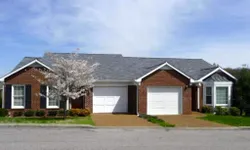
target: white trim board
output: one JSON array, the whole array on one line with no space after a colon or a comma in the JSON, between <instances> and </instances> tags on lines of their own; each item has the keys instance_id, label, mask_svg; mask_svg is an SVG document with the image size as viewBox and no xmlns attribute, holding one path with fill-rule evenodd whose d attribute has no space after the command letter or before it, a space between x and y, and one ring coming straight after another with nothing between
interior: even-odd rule
<instances>
[{"instance_id":1,"label":"white trim board","mask_svg":"<svg viewBox=\"0 0 250 150\"><path fill-rule=\"evenodd\" d=\"M60 101L58 102L58 106L49 106L49 98L50 100L49 95L49 86L46 86L46 94L47 92L46 99L46 108L49 109L59 109Z\"/></svg>"},{"instance_id":2,"label":"white trim board","mask_svg":"<svg viewBox=\"0 0 250 150\"><path fill-rule=\"evenodd\" d=\"M163 67L167 65L168 66L176 71L185 77L189 79L190 79L191 82L195 81L190 77L179 70L171 65L167 62L166 62L162 64L149 72L139 78L134 81L139 82L141 82L143 78L144 78L155 72Z\"/></svg>"},{"instance_id":3,"label":"white trim board","mask_svg":"<svg viewBox=\"0 0 250 150\"><path fill-rule=\"evenodd\" d=\"M37 63L50 70L53 70L51 68L41 62L36 59L31 62L23 66L18 69L17 69L14 71L8 74L1 78L0 77L0 81L4 81L5 79L6 78L16 73L29 66L35 63Z\"/></svg>"},{"instance_id":4,"label":"white trim board","mask_svg":"<svg viewBox=\"0 0 250 150\"><path fill-rule=\"evenodd\" d=\"M23 84L15 84L11 86L11 109L25 109L26 101L26 86ZM14 106L14 87L16 86L20 86L24 87L24 106Z\"/></svg>"},{"instance_id":5,"label":"white trim board","mask_svg":"<svg viewBox=\"0 0 250 150\"><path fill-rule=\"evenodd\" d=\"M208 77L220 70L221 71L230 77L235 80L237 80L235 77L220 67L219 67L215 69L201 78L199 80L197 80L201 82Z\"/></svg>"},{"instance_id":6,"label":"white trim board","mask_svg":"<svg viewBox=\"0 0 250 150\"><path fill-rule=\"evenodd\" d=\"M214 106L212 107L221 106L230 107L231 105L232 88L233 83L234 82L204 82L203 91L203 105ZM217 87L227 87L228 89L228 104L217 104L216 101L216 93ZM206 104L206 87L211 87L212 89L212 103L210 104Z\"/></svg>"}]
</instances>

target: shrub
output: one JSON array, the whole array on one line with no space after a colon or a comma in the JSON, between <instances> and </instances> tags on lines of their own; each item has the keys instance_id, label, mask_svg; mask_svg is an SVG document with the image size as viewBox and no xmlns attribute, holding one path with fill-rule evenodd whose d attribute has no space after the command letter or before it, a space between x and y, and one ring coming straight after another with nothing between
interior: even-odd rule
<instances>
[{"instance_id":1,"label":"shrub","mask_svg":"<svg viewBox=\"0 0 250 150\"><path fill-rule=\"evenodd\" d=\"M70 110L69 111L69 115L72 116L78 116L80 113L81 109L72 109Z\"/></svg>"},{"instance_id":2,"label":"shrub","mask_svg":"<svg viewBox=\"0 0 250 150\"><path fill-rule=\"evenodd\" d=\"M216 106L215 110L215 114L218 115L229 115L229 111L228 108L224 108L220 106Z\"/></svg>"},{"instance_id":3,"label":"shrub","mask_svg":"<svg viewBox=\"0 0 250 150\"><path fill-rule=\"evenodd\" d=\"M250 106L248 104L246 107L245 105L244 111L246 116L250 116Z\"/></svg>"},{"instance_id":4,"label":"shrub","mask_svg":"<svg viewBox=\"0 0 250 150\"><path fill-rule=\"evenodd\" d=\"M229 109L227 108L222 108L222 114L225 115L230 115Z\"/></svg>"},{"instance_id":5,"label":"shrub","mask_svg":"<svg viewBox=\"0 0 250 150\"><path fill-rule=\"evenodd\" d=\"M78 115L79 116L89 116L90 115L90 111L87 109L81 109Z\"/></svg>"},{"instance_id":6,"label":"shrub","mask_svg":"<svg viewBox=\"0 0 250 150\"><path fill-rule=\"evenodd\" d=\"M206 106L206 105L202 107L202 113L213 113L213 108L210 106Z\"/></svg>"},{"instance_id":7,"label":"shrub","mask_svg":"<svg viewBox=\"0 0 250 150\"><path fill-rule=\"evenodd\" d=\"M52 110L48 111L47 117L48 116L56 116L58 112L57 110Z\"/></svg>"},{"instance_id":8,"label":"shrub","mask_svg":"<svg viewBox=\"0 0 250 150\"><path fill-rule=\"evenodd\" d=\"M0 94L0 108L2 108L2 95ZM0 92L0 93L2 93ZM1 90L0 90L1 91Z\"/></svg>"},{"instance_id":9,"label":"shrub","mask_svg":"<svg viewBox=\"0 0 250 150\"><path fill-rule=\"evenodd\" d=\"M35 112L34 110L28 110L24 112L24 116L29 117L30 117L34 116Z\"/></svg>"},{"instance_id":10,"label":"shrub","mask_svg":"<svg viewBox=\"0 0 250 150\"><path fill-rule=\"evenodd\" d=\"M17 111L13 113L13 117L18 117L23 116L23 111Z\"/></svg>"},{"instance_id":11,"label":"shrub","mask_svg":"<svg viewBox=\"0 0 250 150\"><path fill-rule=\"evenodd\" d=\"M231 107L230 110L230 114L233 116L240 116L240 109L236 107Z\"/></svg>"},{"instance_id":12,"label":"shrub","mask_svg":"<svg viewBox=\"0 0 250 150\"><path fill-rule=\"evenodd\" d=\"M0 117L4 117L8 115L8 111L9 110L5 109L0 108Z\"/></svg>"},{"instance_id":13,"label":"shrub","mask_svg":"<svg viewBox=\"0 0 250 150\"><path fill-rule=\"evenodd\" d=\"M222 107L220 106L216 106L215 109L215 114L218 115L223 115L222 112Z\"/></svg>"},{"instance_id":14,"label":"shrub","mask_svg":"<svg viewBox=\"0 0 250 150\"><path fill-rule=\"evenodd\" d=\"M43 110L37 110L35 114L36 114L36 116L40 117L44 117L45 115L45 111Z\"/></svg>"},{"instance_id":15,"label":"shrub","mask_svg":"<svg viewBox=\"0 0 250 150\"><path fill-rule=\"evenodd\" d=\"M90 111L87 109L72 109L68 111L68 114L71 116L89 116L90 115Z\"/></svg>"},{"instance_id":16,"label":"shrub","mask_svg":"<svg viewBox=\"0 0 250 150\"><path fill-rule=\"evenodd\" d=\"M64 116L64 110L58 110L58 116ZM70 111L66 111L66 116L68 116L69 112Z\"/></svg>"}]
</instances>

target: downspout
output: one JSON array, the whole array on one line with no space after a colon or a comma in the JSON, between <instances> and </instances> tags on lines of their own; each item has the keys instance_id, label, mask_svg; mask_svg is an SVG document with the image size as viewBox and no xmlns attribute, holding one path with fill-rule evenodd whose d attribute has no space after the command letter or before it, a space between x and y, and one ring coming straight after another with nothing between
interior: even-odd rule
<instances>
[{"instance_id":1,"label":"downspout","mask_svg":"<svg viewBox=\"0 0 250 150\"><path fill-rule=\"evenodd\" d=\"M198 82L197 89L197 110L200 111L200 84Z\"/></svg>"},{"instance_id":2,"label":"downspout","mask_svg":"<svg viewBox=\"0 0 250 150\"><path fill-rule=\"evenodd\" d=\"M2 90L2 108L4 108L4 106L5 96L4 98L5 94L4 95L5 91L5 83L3 81Z\"/></svg>"},{"instance_id":3,"label":"downspout","mask_svg":"<svg viewBox=\"0 0 250 150\"><path fill-rule=\"evenodd\" d=\"M139 111L139 85L137 83L136 87L136 91L137 89L136 94L136 104L137 102L136 107L137 116L140 116Z\"/></svg>"}]
</instances>

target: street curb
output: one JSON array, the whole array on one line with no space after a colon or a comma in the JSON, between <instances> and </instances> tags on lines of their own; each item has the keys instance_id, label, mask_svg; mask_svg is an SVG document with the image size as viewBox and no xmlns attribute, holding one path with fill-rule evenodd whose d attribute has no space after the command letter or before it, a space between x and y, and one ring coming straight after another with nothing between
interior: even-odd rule
<instances>
[{"instance_id":1,"label":"street curb","mask_svg":"<svg viewBox=\"0 0 250 150\"><path fill-rule=\"evenodd\" d=\"M30 127L35 128L33 127L42 128L79 128L94 129L95 127L91 125L87 125L71 124L0 124L0 127Z\"/></svg>"},{"instance_id":2,"label":"street curb","mask_svg":"<svg viewBox=\"0 0 250 150\"><path fill-rule=\"evenodd\" d=\"M250 130L250 127L166 127L166 128L159 126L96 126L88 125L70 124L0 124L0 128L3 127L9 127L7 128L16 127L41 128L73 128L92 129L157 129L170 131L171 130Z\"/></svg>"},{"instance_id":3,"label":"street curb","mask_svg":"<svg viewBox=\"0 0 250 150\"><path fill-rule=\"evenodd\" d=\"M250 130L250 127L177 127L173 128L166 128L164 129L171 130Z\"/></svg>"},{"instance_id":4,"label":"street curb","mask_svg":"<svg viewBox=\"0 0 250 150\"><path fill-rule=\"evenodd\" d=\"M250 127L166 127L166 128L158 126L151 126L153 127L149 126L119 126L121 127L117 126L97 126L96 129L153 129L170 130L250 130Z\"/></svg>"}]
</instances>

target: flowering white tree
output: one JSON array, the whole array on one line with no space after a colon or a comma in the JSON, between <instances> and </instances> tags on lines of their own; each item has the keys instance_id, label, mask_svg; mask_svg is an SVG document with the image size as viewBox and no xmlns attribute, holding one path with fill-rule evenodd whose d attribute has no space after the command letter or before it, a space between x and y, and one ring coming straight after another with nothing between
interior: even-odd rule
<instances>
[{"instance_id":1,"label":"flowering white tree","mask_svg":"<svg viewBox=\"0 0 250 150\"><path fill-rule=\"evenodd\" d=\"M49 87L50 87L49 94L47 95L41 95L41 92L40 94L41 96L45 96L51 98L56 98L60 100L60 101L64 101L64 118L66 115L66 101L70 99L73 100L77 99L86 94L86 91L93 87L93 83L95 82L95 77L94 79L93 73L99 64L97 63L90 63L86 60L80 59L78 53L72 53L68 55L70 56L65 57L55 54L49 53L45 54L48 56L52 64L51 66L51 70L41 70L40 68L40 72L44 75L44 79L39 81L41 82Z\"/></svg>"}]
</instances>

